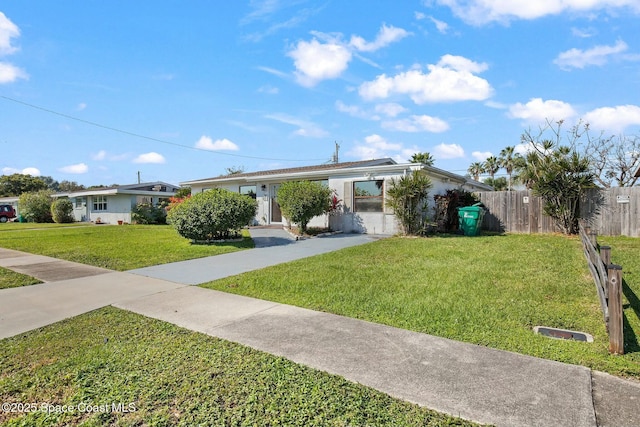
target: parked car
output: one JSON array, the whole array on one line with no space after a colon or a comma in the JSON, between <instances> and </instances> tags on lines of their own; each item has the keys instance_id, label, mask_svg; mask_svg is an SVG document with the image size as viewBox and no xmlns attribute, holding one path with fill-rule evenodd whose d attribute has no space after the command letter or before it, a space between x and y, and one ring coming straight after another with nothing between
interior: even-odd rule
<instances>
[{"instance_id":1,"label":"parked car","mask_svg":"<svg viewBox=\"0 0 640 427\"><path fill-rule=\"evenodd\" d=\"M16 217L16 212L14 208L10 205L0 205L0 223L4 223Z\"/></svg>"}]
</instances>

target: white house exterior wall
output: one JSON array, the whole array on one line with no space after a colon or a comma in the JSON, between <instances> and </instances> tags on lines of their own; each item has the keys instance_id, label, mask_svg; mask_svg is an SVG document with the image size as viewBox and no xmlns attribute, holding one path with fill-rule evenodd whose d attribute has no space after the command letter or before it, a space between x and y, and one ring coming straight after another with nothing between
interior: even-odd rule
<instances>
[{"instance_id":1,"label":"white house exterior wall","mask_svg":"<svg viewBox=\"0 0 640 427\"><path fill-rule=\"evenodd\" d=\"M331 172L330 176L323 176L318 175L307 179L314 180L327 179L329 187L335 191L337 196L341 201L342 209L337 213L330 215L324 215L313 218L307 226L312 227L328 227L337 231L390 235L398 233L399 229L395 215L387 207L381 212L353 212L350 207L353 206L352 195L353 183L357 181L378 180L384 180L384 188L383 192L385 196L392 179L398 179L404 174L411 173L411 165L396 165L400 167L393 168L389 166L356 171L347 169ZM270 193L272 186L285 181L281 178L277 178L272 181L267 178L262 181L250 181L238 183L192 183L192 194L196 194L211 188L222 188L238 193L240 185L256 185L258 208L254 224L273 224L270 215L270 206L271 200ZM461 187L469 191L473 191L477 189L465 184L466 179L460 176L457 180L452 176L444 176L426 171L432 183L428 199L430 214L434 205L433 195L443 194L450 189L456 189ZM351 189L349 194L345 194L345 186ZM283 218L283 225L288 225L287 220ZM346 198L352 199L345 203Z\"/></svg>"}]
</instances>

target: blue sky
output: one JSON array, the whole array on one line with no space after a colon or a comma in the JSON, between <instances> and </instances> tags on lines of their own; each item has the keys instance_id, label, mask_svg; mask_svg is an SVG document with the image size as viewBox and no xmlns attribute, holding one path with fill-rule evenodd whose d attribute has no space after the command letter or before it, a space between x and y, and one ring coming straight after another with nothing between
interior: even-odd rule
<instances>
[{"instance_id":1,"label":"blue sky","mask_svg":"<svg viewBox=\"0 0 640 427\"><path fill-rule=\"evenodd\" d=\"M636 0L532 0L318 1L292 0L206 1L78 1L25 0L0 2L0 166L2 174L27 173L91 185L136 183L138 171L143 181L165 181L171 183L216 176L230 167L251 171L325 163L331 159L337 141L341 161L389 157L405 162L414 152L431 152L440 168L464 174L471 163L499 153L506 146L519 144L522 131L536 128L546 120L587 121L593 129L610 134L637 134L640 127L640 3Z\"/></svg>"}]
</instances>

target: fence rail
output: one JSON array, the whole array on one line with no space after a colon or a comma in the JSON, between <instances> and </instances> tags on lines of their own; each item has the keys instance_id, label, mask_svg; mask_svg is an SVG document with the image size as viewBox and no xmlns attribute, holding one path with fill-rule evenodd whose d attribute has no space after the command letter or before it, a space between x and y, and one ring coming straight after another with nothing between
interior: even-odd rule
<instances>
[{"instance_id":1,"label":"fence rail","mask_svg":"<svg viewBox=\"0 0 640 427\"><path fill-rule=\"evenodd\" d=\"M622 283L622 267L611 263L611 248L607 246L599 246L597 242L597 235L592 230L581 221L579 229L584 253L591 273L595 283L609 337L609 352L615 354L624 354L623 328Z\"/></svg>"}]
</instances>

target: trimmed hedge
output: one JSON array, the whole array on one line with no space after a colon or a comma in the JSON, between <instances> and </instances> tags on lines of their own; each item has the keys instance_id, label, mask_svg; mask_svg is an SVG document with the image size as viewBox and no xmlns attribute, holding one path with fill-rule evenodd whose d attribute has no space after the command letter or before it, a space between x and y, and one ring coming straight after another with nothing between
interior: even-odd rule
<instances>
[{"instance_id":1,"label":"trimmed hedge","mask_svg":"<svg viewBox=\"0 0 640 427\"><path fill-rule=\"evenodd\" d=\"M249 224L256 214L257 202L248 196L222 189L212 189L195 195L172 208L168 213L167 220L181 236L190 239L195 242L206 242L227 239L237 236L241 228Z\"/></svg>"}]
</instances>

